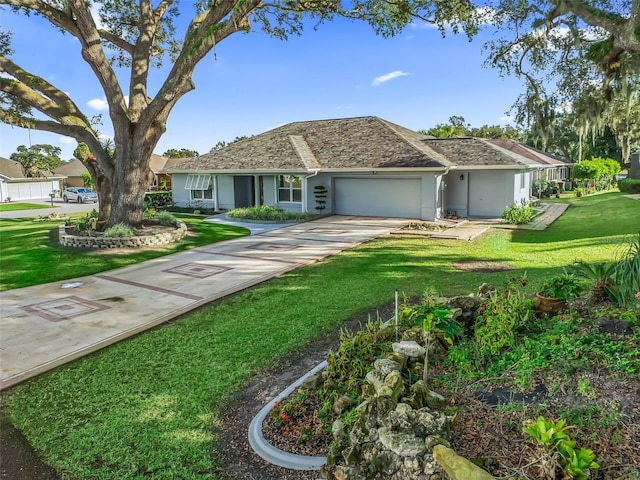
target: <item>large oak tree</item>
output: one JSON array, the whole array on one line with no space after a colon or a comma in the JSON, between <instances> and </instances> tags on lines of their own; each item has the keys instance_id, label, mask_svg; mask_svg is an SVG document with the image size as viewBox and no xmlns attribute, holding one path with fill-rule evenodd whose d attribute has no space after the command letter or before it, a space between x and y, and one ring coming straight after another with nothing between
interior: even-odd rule
<instances>
[{"instance_id":1,"label":"large oak tree","mask_svg":"<svg viewBox=\"0 0 640 480\"><path fill-rule=\"evenodd\" d=\"M443 32L449 24L473 34L475 27L475 13L469 0L300 0L199 0L180 3L176 0L0 0L15 13L37 14L45 18L55 27L79 40L81 57L87 62L101 87L107 102L114 136L112 145L104 146L92 121L64 91L11 60L10 33L0 31L0 120L11 125L48 131L75 138L80 145L75 154L88 168L95 180L100 199L100 219L108 226L119 222L135 225L142 220L144 192L152 180L149 159L164 131L171 111L181 97L195 88L192 75L196 66L216 45L235 33L247 32L260 27L272 35L284 39L293 34L299 34L306 19L320 23L340 16L368 22L376 33L386 36L394 35L416 18L435 23ZM164 61L171 61L172 67L156 93L148 89L150 68ZM175 21L178 15L191 19L185 33L179 37ZM126 68L129 72L127 83L119 81L116 68Z\"/></svg>"},{"instance_id":2,"label":"large oak tree","mask_svg":"<svg viewBox=\"0 0 640 480\"><path fill-rule=\"evenodd\" d=\"M498 27L495 39L488 44L489 64L500 69L504 75L517 75L524 79L525 90L515 105L515 116L519 124L534 132L539 147L546 150L551 147L551 140L558 122L569 113L576 118L575 127L581 137L603 133L605 127L611 128L618 139L625 161L630 150L630 139L638 132L631 117L612 123L621 113L634 112L633 104L637 102L637 83L640 72L640 0L490 0L489 17Z\"/></svg>"}]
</instances>

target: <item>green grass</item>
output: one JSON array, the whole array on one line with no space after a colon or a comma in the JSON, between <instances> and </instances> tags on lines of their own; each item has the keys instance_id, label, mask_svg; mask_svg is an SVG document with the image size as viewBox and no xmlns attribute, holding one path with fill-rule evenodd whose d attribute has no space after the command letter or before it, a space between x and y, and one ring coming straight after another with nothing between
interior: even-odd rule
<instances>
[{"instance_id":1,"label":"green grass","mask_svg":"<svg viewBox=\"0 0 640 480\"><path fill-rule=\"evenodd\" d=\"M243 228L209 223L196 219L186 217L182 219L195 234L190 236L179 244L164 248L114 255L98 251L80 251L59 246L57 237L60 221L36 221L26 218L0 220L0 291L84 276L125 266L169 254L200 246L246 235L249 231Z\"/></svg>"},{"instance_id":2,"label":"green grass","mask_svg":"<svg viewBox=\"0 0 640 480\"><path fill-rule=\"evenodd\" d=\"M615 193L571 200L572 207L545 232L493 230L473 242L433 240L422 237L393 236L383 237L282 276L215 303L168 324L125 341L14 387L2 397L10 417L40 454L69 479L140 478L169 479L181 478L216 479L216 434L225 419L219 405L253 375L326 332L335 330L346 319L392 300L395 288L408 296L419 295L430 287L448 295L474 292L483 281L501 285L511 277L527 274L531 293L551 274L556 274L579 258L594 262L612 259L629 237L639 229L640 203ZM485 274L457 271L451 264L468 259L498 260L513 264L515 271Z\"/></svg>"},{"instance_id":3,"label":"green grass","mask_svg":"<svg viewBox=\"0 0 640 480\"><path fill-rule=\"evenodd\" d=\"M16 211L23 210L39 209L48 208L52 208L49 204L18 203L2 203L0 206L0 212Z\"/></svg>"}]
</instances>

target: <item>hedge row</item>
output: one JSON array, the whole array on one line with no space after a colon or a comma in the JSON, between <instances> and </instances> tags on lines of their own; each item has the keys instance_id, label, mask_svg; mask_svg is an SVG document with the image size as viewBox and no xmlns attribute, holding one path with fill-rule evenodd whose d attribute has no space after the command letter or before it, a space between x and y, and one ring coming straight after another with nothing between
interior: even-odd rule
<instances>
[{"instance_id":1,"label":"hedge row","mask_svg":"<svg viewBox=\"0 0 640 480\"><path fill-rule=\"evenodd\" d=\"M632 194L640 194L640 179L627 178L618 181L618 187L621 192Z\"/></svg>"},{"instance_id":2,"label":"hedge row","mask_svg":"<svg viewBox=\"0 0 640 480\"><path fill-rule=\"evenodd\" d=\"M172 191L154 191L152 192L146 192L144 200L146 204L151 204L153 208L160 208L165 207L172 204Z\"/></svg>"}]
</instances>

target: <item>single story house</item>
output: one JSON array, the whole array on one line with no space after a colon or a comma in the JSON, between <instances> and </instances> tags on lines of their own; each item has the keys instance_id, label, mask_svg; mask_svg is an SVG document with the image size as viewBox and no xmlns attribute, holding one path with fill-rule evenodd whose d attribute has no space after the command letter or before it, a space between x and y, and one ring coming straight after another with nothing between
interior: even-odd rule
<instances>
[{"instance_id":1,"label":"single story house","mask_svg":"<svg viewBox=\"0 0 640 480\"><path fill-rule=\"evenodd\" d=\"M44 199L50 198L50 194L59 189L59 183L66 177L50 172L46 172L46 176L38 177L27 177L24 172L22 165L18 162L0 157L0 201L2 202Z\"/></svg>"},{"instance_id":2,"label":"single story house","mask_svg":"<svg viewBox=\"0 0 640 480\"><path fill-rule=\"evenodd\" d=\"M471 138L439 139L424 135L377 117L364 117L291 123L229 145L219 150L190 159L166 169L165 173L172 174L173 200L177 206L198 206L224 210L241 207L267 205L289 210L317 213L322 201L326 202L323 213L354 215L398 217L432 220L454 213L464 217L499 217L506 206L530 199L533 174L556 169L558 176L569 164L561 160L512 141ZM323 186L326 193L318 192Z\"/></svg>"},{"instance_id":3,"label":"single story house","mask_svg":"<svg viewBox=\"0 0 640 480\"><path fill-rule=\"evenodd\" d=\"M66 177L63 183L64 183L63 188L68 187L84 187L85 185L83 177L83 173L88 171L87 170L80 160L73 160L54 169L53 172L58 175L62 175Z\"/></svg>"}]
</instances>

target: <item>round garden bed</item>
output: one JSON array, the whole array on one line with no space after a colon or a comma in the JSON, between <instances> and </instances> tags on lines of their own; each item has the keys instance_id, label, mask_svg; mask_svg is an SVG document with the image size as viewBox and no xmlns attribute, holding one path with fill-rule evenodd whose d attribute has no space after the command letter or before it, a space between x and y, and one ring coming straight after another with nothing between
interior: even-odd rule
<instances>
[{"instance_id":1,"label":"round garden bed","mask_svg":"<svg viewBox=\"0 0 640 480\"><path fill-rule=\"evenodd\" d=\"M187 227L185 223L178 220L176 226L163 226L154 222L144 222L140 228L134 230L134 236L128 237L105 237L99 234L89 236L75 230L72 226L59 225L59 240L61 245L67 247L88 249L89 248L109 249L116 248L131 248L152 247L166 245L181 240L187 233Z\"/></svg>"}]
</instances>

